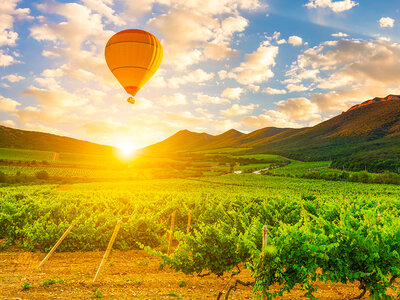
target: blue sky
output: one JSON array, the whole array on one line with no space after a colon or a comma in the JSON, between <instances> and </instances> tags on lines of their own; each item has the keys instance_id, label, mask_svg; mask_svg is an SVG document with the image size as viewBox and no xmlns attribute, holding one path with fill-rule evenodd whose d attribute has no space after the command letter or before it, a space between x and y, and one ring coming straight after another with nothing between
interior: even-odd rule
<instances>
[{"instance_id":1,"label":"blue sky","mask_svg":"<svg viewBox=\"0 0 400 300\"><path fill-rule=\"evenodd\" d=\"M3 0L0 5L0 123L7 126L29 130L44 131L117 146L122 144L137 148L159 141L181 129L217 134L233 128L246 132L267 126L284 127L301 127L314 125L347 109L352 105L373 97L399 93L400 70L400 2L393 0L296 0L121 0L43 1ZM163 45L164 58L159 70L137 95L137 104L131 105L126 102L127 95L107 68L104 58L104 45L114 33L127 28L140 28L151 32L157 36Z\"/></svg>"}]
</instances>

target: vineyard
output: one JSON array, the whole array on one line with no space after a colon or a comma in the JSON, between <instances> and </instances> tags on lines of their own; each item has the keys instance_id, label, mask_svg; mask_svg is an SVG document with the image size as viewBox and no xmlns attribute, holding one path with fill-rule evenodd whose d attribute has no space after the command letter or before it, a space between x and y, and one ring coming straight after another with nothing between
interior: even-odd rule
<instances>
[{"instance_id":1,"label":"vineyard","mask_svg":"<svg viewBox=\"0 0 400 300\"><path fill-rule=\"evenodd\" d=\"M393 299L398 293L396 279L400 272L400 220L399 216L400 200L400 187L393 185L383 185L303 179L246 174L195 178L74 184L68 189L62 189L57 185L11 186L0 188L0 236L2 249L17 246L29 250L48 251L73 221L77 224L59 247L57 251L104 251L117 220L123 220L113 248L123 250L143 248L152 255L161 258L161 266L188 274L215 274L219 276L228 272L240 280L244 262L253 280L249 282L255 297L273 298L288 293L296 286L300 286L305 296L313 300L317 288L316 281L327 283L357 283L360 287L360 296L368 294L375 299ZM168 237L172 213L176 215L174 231L175 242L171 252L167 255ZM264 248L262 242L262 227L267 226L267 240ZM188 215L191 210L190 234L187 230Z\"/></svg>"}]
</instances>

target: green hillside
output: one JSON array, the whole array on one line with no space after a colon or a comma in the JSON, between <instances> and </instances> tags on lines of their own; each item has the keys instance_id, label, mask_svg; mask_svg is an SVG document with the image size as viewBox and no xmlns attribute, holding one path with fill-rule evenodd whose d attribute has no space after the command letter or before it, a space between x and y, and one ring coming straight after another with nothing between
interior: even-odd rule
<instances>
[{"instance_id":1,"label":"green hillside","mask_svg":"<svg viewBox=\"0 0 400 300\"><path fill-rule=\"evenodd\" d=\"M70 153L101 154L105 155L113 153L114 148L110 146L101 145L68 137L55 135L53 134L38 132L15 129L3 126L0 126L0 148L10 148L23 149Z\"/></svg>"}]
</instances>

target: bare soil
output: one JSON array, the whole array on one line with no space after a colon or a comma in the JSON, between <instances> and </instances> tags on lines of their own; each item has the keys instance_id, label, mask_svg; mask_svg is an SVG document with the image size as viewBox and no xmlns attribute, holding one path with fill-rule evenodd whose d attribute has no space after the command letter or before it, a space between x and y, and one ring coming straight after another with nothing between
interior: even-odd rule
<instances>
[{"instance_id":1,"label":"bare soil","mask_svg":"<svg viewBox=\"0 0 400 300\"><path fill-rule=\"evenodd\" d=\"M167 269L159 270L159 259L148 255L145 251L137 250L129 251L113 251L105 265L97 282L93 283L93 279L104 253L100 252L87 252L55 253L40 269L36 267L47 254L36 252L26 252L12 251L0 252L0 299L88 299L95 298L96 292L104 299L217 299L219 292L224 291L221 299L225 299L225 294L229 286L234 283L235 278L245 281L252 281L249 272L243 268L241 273L233 278L228 273L220 277L212 275L201 278L195 275L185 275L181 272L175 273ZM350 299L360 294L357 285L332 284L318 283L318 290L314 295L319 299ZM232 291L229 299L252 299L252 287L238 286L237 291ZM289 294L284 295L281 299L303 299L304 292L297 288ZM49 280L53 280L57 283L47 286L42 284ZM25 281L31 286L26 289L21 288ZM366 295L363 299L367 299Z\"/></svg>"}]
</instances>

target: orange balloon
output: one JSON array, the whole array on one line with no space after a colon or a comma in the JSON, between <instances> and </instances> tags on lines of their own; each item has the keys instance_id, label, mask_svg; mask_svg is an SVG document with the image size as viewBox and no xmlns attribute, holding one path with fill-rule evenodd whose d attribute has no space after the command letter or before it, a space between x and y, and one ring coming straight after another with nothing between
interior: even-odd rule
<instances>
[{"instance_id":1,"label":"orange balloon","mask_svg":"<svg viewBox=\"0 0 400 300\"><path fill-rule=\"evenodd\" d=\"M105 47L105 57L108 67L126 91L128 93L134 96L154 74L160 66L163 55L163 50L160 42L155 36L148 32L137 29L128 29L117 33L110 38Z\"/></svg>"}]
</instances>

